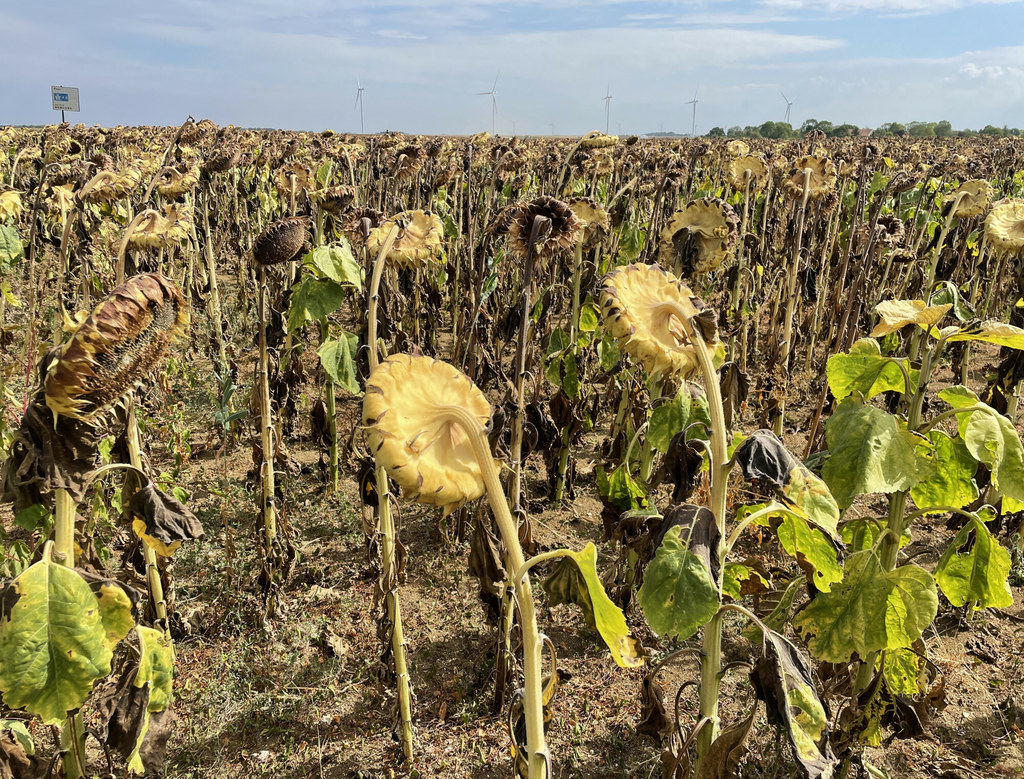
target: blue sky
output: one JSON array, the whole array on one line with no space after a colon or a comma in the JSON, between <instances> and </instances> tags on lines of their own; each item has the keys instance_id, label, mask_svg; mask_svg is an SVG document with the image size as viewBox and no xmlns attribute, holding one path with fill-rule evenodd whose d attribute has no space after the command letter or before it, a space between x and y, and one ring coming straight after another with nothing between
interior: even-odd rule
<instances>
[{"instance_id":1,"label":"blue sky","mask_svg":"<svg viewBox=\"0 0 1024 779\"><path fill-rule=\"evenodd\" d=\"M88 0L40 0L0 6L0 123L52 123L48 88L54 83L81 88L82 113L68 118L91 124L178 124L189 114L222 124L359 131L359 114L354 105L357 78L362 82L367 132L388 129L425 133L468 133L491 128L491 98L474 94L489 90L497 74L498 132L577 134L604 127L604 94L611 89L611 132L690 131L692 97L697 91L697 131L783 119L786 107L781 90L793 101L792 124L815 118L873 127L885 121L950 120L955 127L1024 126L1024 0L721 0L645 2L640 0L307 0L302 4L259 0L180 0L165 4Z\"/></svg>"}]
</instances>

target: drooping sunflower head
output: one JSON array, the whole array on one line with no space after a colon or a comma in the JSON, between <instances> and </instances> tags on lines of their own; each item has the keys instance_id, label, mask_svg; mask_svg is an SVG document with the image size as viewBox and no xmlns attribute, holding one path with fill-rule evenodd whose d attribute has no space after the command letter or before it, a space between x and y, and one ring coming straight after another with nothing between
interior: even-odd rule
<instances>
[{"instance_id":1,"label":"drooping sunflower head","mask_svg":"<svg viewBox=\"0 0 1024 779\"><path fill-rule=\"evenodd\" d=\"M416 144L407 144L396 149L392 169L393 175L399 180L408 180L414 178L418 172L422 169L427 157L426 149Z\"/></svg>"},{"instance_id":2,"label":"drooping sunflower head","mask_svg":"<svg viewBox=\"0 0 1024 779\"><path fill-rule=\"evenodd\" d=\"M948 196L947 200L951 208L959 196L959 201L952 215L957 219L979 216L983 214L991 201L992 193L992 185L985 179L973 179L965 182L956 190Z\"/></svg>"},{"instance_id":3,"label":"drooping sunflower head","mask_svg":"<svg viewBox=\"0 0 1024 779\"><path fill-rule=\"evenodd\" d=\"M23 205L21 197L18 191L0 184L0 222L9 220L16 221L20 216L23 209Z\"/></svg>"},{"instance_id":4,"label":"drooping sunflower head","mask_svg":"<svg viewBox=\"0 0 1024 779\"><path fill-rule=\"evenodd\" d=\"M542 217L546 220L538 233L534 247L534 257L539 267L558 255L564 254L572 249L581 238L584 224L568 205L562 201L549 196L542 196L530 201L521 202L509 213L508 226L511 251L518 256L524 258L528 255L530 237L536 217Z\"/></svg>"},{"instance_id":5,"label":"drooping sunflower head","mask_svg":"<svg viewBox=\"0 0 1024 779\"><path fill-rule=\"evenodd\" d=\"M680 276L688 276L695 273L706 273L719 267L733 254L737 240L739 219L734 210L723 199L705 198L690 203L674 215L662 231L659 247L659 263L664 267L673 267Z\"/></svg>"},{"instance_id":6,"label":"drooping sunflower head","mask_svg":"<svg viewBox=\"0 0 1024 779\"><path fill-rule=\"evenodd\" d=\"M172 203L165 206L162 214L151 209L129 237L129 244L136 247L154 249L169 248L188 238L192 227L192 217L191 210L183 204Z\"/></svg>"},{"instance_id":7,"label":"drooping sunflower head","mask_svg":"<svg viewBox=\"0 0 1024 779\"><path fill-rule=\"evenodd\" d=\"M240 163L242 154L240 148L234 143L215 147L210 152L203 164L203 174L210 175L225 172L231 170Z\"/></svg>"},{"instance_id":8,"label":"drooping sunflower head","mask_svg":"<svg viewBox=\"0 0 1024 779\"><path fill-rule=\"evenodd\" d=\"M403 212L383 222L370 233L366 240L366 246L369 253L375 255L380 252L393 228L397 228L397 236L388 253L387 261L401 268L412 268L419 267L439 256L444 229L443 221L435 214L419 210Z\"/></svg>"},{"instance_id":9,"label":"drooping sunflower head","mask_svg":"<svg viewBox=\"0 0 1024 779\"><path fill-rule=\"evenodd\" d=\"M483 394L468 377L449 364L426 357L399 354L390 356L373 371L367 381L363 404L363 420L367 428L370 448L376 460L402 488L405 496L422 503L446 507L446 512L482 495L485 488L480 466L466 432L444 412L449 407L465 408L478 422L482 430L490 423L491 408Z\"/></svg>"},{"instance_id":10,"label":"drooping sunflower head","mask_svg":"<svg viewBox=\"0 0 1024 779\"><path fill-rule=\"evenodd\" d=\"M642 364L651 377L687 378L700 367L689 332L693 332L718 359L719 346L714 316L707 316L711 312L677 277L656 265L635 264L617 269L607 276L601 294L601 307L606 328L619 342L621 348Z\"/></svg>"},{"instance_id":11,"label":"drooping sunflower head","mask_svg":"<svg viewBox=\"0 0 1024 779\"><path fill-rule=\"evenodd\" d=\"M43 385L46 403L54 414L87 421L120 401L161 364L174 338L185 336L190 320L189 308L174 282L160 274L152 273L131 277L102 300L75 330L68 341L56 350L48 365Z\"/></svg>"},{"instance_id":12,"label":"drooping sunflower head","mask_svg":"<svg viewBox=\"0 0 1024 779\"><path fill-rule=\"evenodd\" d=\"M731 186L738 191L745 191L748 179L751 191L756 191L764 187L769 175L768 168L763 158L759 155L744 155L734 158L729 164L729 178Z\"/></svg>"},{"instance_id":13,"label":"drooping sunflower head","mask_svg":"<svg viewBox=\"0 0 1024 779\"><path fill-rule=\"evenodd\" d=\"M619 141L618 136L604 134L598 131L592 131L581 137L580 144L583 148L594 149L599 149L612 147Z\"/></svg>"},{"instance_id":14,"label":"drooping sunflower head","mask_svg":"<svg viewBox=\"0 0 1024 779\"><path fill-rule=\"evenodd\" d=\"M729 156L735 158L743 157L749 155L749 146L744 141L738 140L731 140L726 145L726 151Z\"/></svg>"},{"instance_id":15,"label":"drooping sunflower head","mask_svg":"<svg viewBox=\"0 0 1024 779\"><path fill-rule=\"evenodd\" d=\"M156 187L157 193L166 198L175 199L192 190L198 182L199 176L199 168L184 163L180 163L173 167L164 168L161 172L159 178L160 183Z\"/></svg>"},{"instance_id":16,"label":"drooping sunflower head","mask_svg":"<svg viewBox=\"0 0 1024 779\"><path fill-rule=\"evenodd\" d=\"M385 215L381 212L371 208L363 208L351 206L343 212L340 221L340 226L354 249L364 247L368 235L385 220Z\"/></svg>"},{"instance_id":17,"label":"drooping sunflower head","mask_svg":"<svg viewBox=\"0 0 1024 779\"><path fill-rule=\"evenodd\" d=\"M345 211L354 201L356 193L355 187L345 184L315 191L310 196L319 203L324 211L336 218L342 218Z\"/></svg>"},{"instance_id":18,"label":"drooping sunflower head","mask_svg":"<svg viewBox=\"0 0 1024 779\"><path fill-rule=\"evenodd\" d=\"M584 225L583 240L585 248L591 248L599 244L608 236L610 229L610 216L598 202L591 198L577 197L567 201L568 206Z\"/></svg>"},{"instance_id":19,"label":"drooping sunflower head","mask_svg":"<svg viewBox=\"0 0 1024 779\"><path fill-rule=\"evenodd\" d=\"M805 156L797 159L783 178L783 188L787 195L794 199L801 199L804 194L805 171L810 170L810 175L808 186L808 200L816 200L822 198L835 187L837 179L837 172L835 164L829 159L823 156Z\"/></svg>"},{"instance_id":20,"label":"drooping sunflower head","mask_svg":"<svg viewBox=\"0 0 1024 779\"><path fill-rule=\"evenodd\" d=\"M110 170L102 170L90 183L94 184L85 197L88 202L96 203L113 202L129 196L140 183L140 172L134 168L127 168L117 172Z\"/></svg>"},{"instance_id":21,"label":"drooping sunflower head","mask_svg":"<svg viewBox=\"0 0 1024 779\"><path fill-rule=\"evenodd\" d=\"M277 170L274 180L279 193L284 197L290 197L293 180L296 197L300 200L313 185L313 178L310 168L302 163L295 162L284 165Z\"/></svg>"},{"instance_id":22,"label":"drooping sunflower head","mask_svg":"<svg viewBox=\"0 0 1024 779\"><path fill-rule=\"evenodd\" d=\"M305 217L289 217L271 223L255 240L252 251L254 260L263 267L288 262L296 258L309 239L309 220Z\"/></svg>"},{"instance_id":23,"label":"drooping sunflower head","mask_svg":"<svg viewBox=\"0 0 1024 779\"><path fill-rule=\"evenodd\" d=\"M1020 255L1024 250L1024 200L1007 198L996 202L993 206L985 221L985 236L990 245L995 252L1008 256Z\"/></svg>"}]
</instances>

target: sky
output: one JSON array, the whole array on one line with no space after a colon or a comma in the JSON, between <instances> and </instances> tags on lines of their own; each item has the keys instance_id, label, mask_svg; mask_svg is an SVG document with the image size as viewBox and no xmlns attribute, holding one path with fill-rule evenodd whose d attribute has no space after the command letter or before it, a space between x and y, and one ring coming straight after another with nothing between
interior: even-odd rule
<instances>
[{"instance_id":1,"label":"sky","mask_svg":"<svg viewBox=\"0 0 1024 779\"><path fill-rule=\"evenodd\" d=\"M696 132L784 120L787 95L794 127L811 118L868 127L891 121L950 121L954 127L1024 126L1024 0L398 0L177 0L168 4L97 0L40 0L0 4L0 124L42 124L60 120L50 103L50 85L78 86L82 110L67 119L88 124L180 124L188 114L224 125L358 132L357 81L362 87L365 130L463 134L492 129L492 99L487 93L496 82L496 131L501 134L579 134L607 126L612 133L691 132L696 94Z\"/></svg>"}]
</instances>

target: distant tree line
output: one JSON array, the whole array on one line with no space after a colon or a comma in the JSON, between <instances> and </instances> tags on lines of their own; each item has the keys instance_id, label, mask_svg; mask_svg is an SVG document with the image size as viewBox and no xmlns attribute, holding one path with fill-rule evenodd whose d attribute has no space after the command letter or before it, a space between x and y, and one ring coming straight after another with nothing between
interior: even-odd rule
<instances>
[{"instance_id":1,"label":"distant tree line","mask_svg":"<svg viewBox=\"0 0 1024 779\"><path fill-rule=\"evenodd\" d=\"M807 119L798 129L785 122L767 121L758 126L749 125L745 127L733 126L726 130L721 127L713 127L705 137L789 139L801 137L813 131L819 131L830 137L850 137L860 135L861 127L847 123L835 125L826 120ZM915 121L904 124L896 122L886 123L871 131L871 136L939 137L969 137L973 136L1018 137L1023 133L1020 128L998 127L989 124L979 131L968 129L954 130L950 122L945 120L937 122L923 122Z\"/></svg>"}]
</instances>

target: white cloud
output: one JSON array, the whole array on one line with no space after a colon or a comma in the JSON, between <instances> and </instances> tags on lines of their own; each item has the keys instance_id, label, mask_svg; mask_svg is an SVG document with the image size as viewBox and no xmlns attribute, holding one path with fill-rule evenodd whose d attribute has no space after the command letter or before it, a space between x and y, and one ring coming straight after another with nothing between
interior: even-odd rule
<instances>
[{"instance_id":1,"label":"white cloud","mask_svg":"<svg viewBox=\"0 0 1024 779\"><path fill-rule=\"evenodd\" d=\"M979 5L999 5L1020 4L1023 0L758 0L762 7L787 11L824 11L836 14L876 13L889 14L934 14Z\"/></svg>"}]
</instances>

